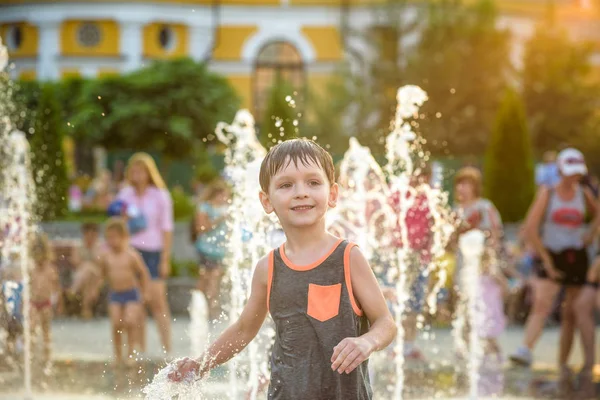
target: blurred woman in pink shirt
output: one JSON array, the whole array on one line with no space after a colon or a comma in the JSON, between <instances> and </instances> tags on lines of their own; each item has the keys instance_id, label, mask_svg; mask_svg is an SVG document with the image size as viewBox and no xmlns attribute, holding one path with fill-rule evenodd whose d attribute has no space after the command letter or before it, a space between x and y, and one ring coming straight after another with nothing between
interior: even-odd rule
<instances>
[{"instance_id":1,"label":"blurred woman in pink shirt","mask_svg":"<svg viewBox=\"0 0 600 400\"><path fill-rule=\"evenodd\" d=\"M168 354L171 349L171 341L170 310L168 305L165 279L169 277L173 227L173 206L171 197L152 157L146 153L136 153L129 160L125 176L127 185L121 189L117 197L126 203L128 212L130 233L130 243L141 255L152 279L150 284L148 305L157 324L163 348ZM141 350L145 351L146 344L145 329L142 329ZM142 321L145 326L145 312Z\"/></svg>"}]
</instances>

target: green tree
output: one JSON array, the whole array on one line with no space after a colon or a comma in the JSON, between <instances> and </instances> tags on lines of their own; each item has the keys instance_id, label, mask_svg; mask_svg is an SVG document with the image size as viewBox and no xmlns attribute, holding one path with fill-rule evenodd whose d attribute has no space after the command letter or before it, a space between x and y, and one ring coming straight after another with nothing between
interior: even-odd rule
<instances>
[{"instance_id":1,"label":"green tree","mask_svg":"<svg viewBox=\"0 0 600 400\"><path fill-rule=\"evenodd\" d=\"M335 137L356 136L362 144L369 146L375 155L383 153L385 137L390 133L390 124L395 113L397 88L407 84L420 85L430 96L421 111L425 118L417 121L419 130L427 140L427 148L436 156L450 154L462 156L483 154L496 111L512 68L510 64L510 36L508 31L497 29L497 11L492 0L478 0L474 3L457 0L439 0L417 9L419 14L413 19L407 18L415 9L413 0L390 0L371 9L375 23L373 28L363 33L351 32L347 35L353 39L358 38L368 49L369 57L361 56L361 52L347 48L351 58L350 65L343 66L338 74L346 83L330 94L330 104L318 110L322 116L344 121ZM419 37L416 43L410 38Z\"/></svg>"},{"instance_id":2,"label":"green tree","mask_svg":"<svg viewBox=\"0 0 600 400\"><path fill-rule=\"evenodd\" d=\"M497 10L492 0L479 0L470 6L456 0L443 0L429 5L424 29L414 50L408 57L406 81L420 86L429 94L429 100L421 110L428 117L421 122L421 130L434 154L479 155L485 151L488 134L492 127L494 116L506 85L508 75L511 70L510 59L510 36L508 31L497 29Z\"/></svg>"},{"instance_id":3,"label":"green tree","mask_svg":"<svg viewBox=\"0 0 600 400\"><path fill-rule=\"evenodd\" d=\"M530 121L534 146L539 153L569 145L585 149L596 146L600 138L598 133L596 117L600 86L593 78L593 69L590 60L594 48L590 43L571 40L566 32L554 22L552 11L550 11L549 17L538 25L534 34L525 45L522 76L524 99Z\"/></svg>"},{"instance_id":4,"label":"green tree","mask_svg":"<svg viewBox=\"0 0 600 400\"><path fill-rule=\"evenodd\" d=\"M205 184L211 181L219 176L219 171L215 167L212 160L207 146L201 142L196 145L196 149L194 152L194 176L197 181Z\"/></svg>"},{"instance_id":5,"label":"green tree","mask_svg":"<svg viewBox=\"0 0 600 400\"><path fill-rule=\"evenodd\" d=\"M410 50L407 45L409 37L415 34L423 23L421 18L407 19L405 15L412 13L415 9L413 0L387 0L378 3L368 9L374 22L369 30L354 31L347 26L343 34L346 53L348 54L348 62L341 64L335 74L336 78L330 82L325 93L317 98L313 93L309 98L309 110L314 119L309 130L316 129L318 140L326 139L325 143L329 143L334 151L344 151L348 145L348 138L355 135L363 145L369 146L374 154L383 154L385 138L390 133L390 125L396 109L396 92L401 85L407 82L405 77L406 57ZM353 43L360 43L367 46L368 52L353 47Z\"/></svg>"},{"instance_id":6,"label":"green tree","mask_svg":"<svg viewBox=\"0 0 600 400\"><path fill-rule=\"evenodd\" d=\"M484 168L484 195L496 205L505 222L516 222L521 220L526 213L535 192L533 156L533 152L523 104L516 91L509 89L506 92L497 114L494 128L486 152Z\"/></svg>"},{"instance_id":7,"label":"green tree","mask_svg":"<svg viewBox=\"0 0 600 400\"><path fill-rule=\"evenodd\" d=\"M334 155L341 155L348 149L350 136L344 126L345 119L344 115L347 109L348 105L347 101L348 97L339 95L347 92L346 82L337 75L327 82L324 88L320 88L312 87L308 90L307 109L302 121L303 128L300 134L311 138L316 137L316 141Z\"/></svg>"},{"instance_id":8,"label":"green tree","mask_svg":"<svg viewBox=\"0 0 600 400\"><path fill-rule=\"evenodd\" d=\"M67 195L69 184L66 169L65 156L63 150L63 129L64 125L61 115L61 108L57 98L54 84L45 84L41 90L33 133L30 140L32 155L32 171L37 190L36 214L44 220L59 218L65 215L67 211Z\"/></svg>"},{"instance_id":9,"label":"green tree","mask_svg":"<svg viewBox=\"0 0 600 400\"><path fill-rule=\"evenodd\" d=\"M277 77L273 85L270 90L263 118L260 125L260 131L259 138L262 144L267 148L274 146L277 142L298 136L298 112L295 105L294 87L281 77Z\"/></svg>"},{"instance_id":10,"label":"green tree","mask_svg":"<svg viewBox=\"0 0 600 400\"><path fill-rule=\"evenodd\" d=\"M189 58L155 62L150 66L127 75L110 77L92 81L84 85L77 102L73 107L77 109L70 122L74 125L73 131L77 138L86 138L95 143L103 145L109 149L122 148L159 151L169 159L181 158L190 156L197 141L205 138L212 139L216 124L220 121L230 121L239 107L239 98L224 77L209 71L205 64L199 64Z\"/></svg>"}]
</instances>

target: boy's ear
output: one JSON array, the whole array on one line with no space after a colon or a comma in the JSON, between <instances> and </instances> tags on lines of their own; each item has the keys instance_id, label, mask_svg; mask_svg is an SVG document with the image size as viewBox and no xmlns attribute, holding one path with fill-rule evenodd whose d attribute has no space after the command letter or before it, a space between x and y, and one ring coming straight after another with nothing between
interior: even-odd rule
<instances>
[{"instance_id":1,"label":"boy's ear","mask_svg":"<svg viewBox=\"0 0 600 400\"><path fill-rule=\"evenodd\" d=\"M261 190L259 193L259 198L265 212L268 214L273 213L274 209L267 194Z\"/></svg>"},{"instance_id":2,"label":"boy's ear","mask_svg":"<svg viewBox=\"0 0 600 400\"><path fill-rule=\"evenodd\" d=\"M339 187L337 183L335 183L330 186L330 189L328 203L329 208L334 208L336 207L339 194Z\"/></svg>"}]
</instances>

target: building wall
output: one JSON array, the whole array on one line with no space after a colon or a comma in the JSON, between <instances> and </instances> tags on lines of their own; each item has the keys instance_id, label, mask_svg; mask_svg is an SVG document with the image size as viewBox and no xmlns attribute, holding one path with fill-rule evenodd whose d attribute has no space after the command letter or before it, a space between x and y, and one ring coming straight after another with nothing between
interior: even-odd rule
<instances>
[{"instance_id":1,"label":"building wall","mask_svg":"<svg viewBox=\"0 0 600 400\"><path fill-rule=\"evenodd\" d=\"M0 0L0 33L5 43L13 43L15 29L19 30L19 46L9 47L9 54L16 67L11 72L15 78L48 80L74 76L99 77L127 72L142 67L151 60L188 56L200 61L210 56L209 68L226 75L239 94L245 107L253 108L256 84L254 70L258 54L271 42L288 42L298 51L306 74L306 83L324 81L335 72L336 65L345 58L340 25L344 3L349 5L348 20L353 29L365 30L375 25L373 14L363 7L382 0L247 0L222 0L217 22L211 0L153 0L99 1ZM536 22L534 16L543 14L544 6L538 0L498 0L503 14L498 23L514 32L513 59L519 61L523 43L532 33ZM559 2L559 14L566 19L576 21L578 38L588 34L600 36L600 28L592 12L571 1ZM416 17L417 0L407 14Z\"/></svg>"}]
</instances>

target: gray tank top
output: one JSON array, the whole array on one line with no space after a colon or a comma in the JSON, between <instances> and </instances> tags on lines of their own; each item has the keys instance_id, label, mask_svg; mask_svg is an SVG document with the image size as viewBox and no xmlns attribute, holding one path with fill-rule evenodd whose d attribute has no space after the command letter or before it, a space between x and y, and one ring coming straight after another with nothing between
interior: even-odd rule
<instances>
[{"instance_id":1,"label":"gray tank top","mask_svg":"<svg viewBox=\"0 0 600 400\"><path fill-rule=\"evenodd\" d=\"M562 200L558 195L556 189L551 189L542 226L542 242L547 249L555 253L561 252L567 249L580 249L584 247L582 236L584 232L585 226L586 201L583 189L578 185L575 194L571 200L567 201Z\"/></svg>"},{"instance_id":2,"label":"gray tank top","mask_svg":"<svg viewBox=\"0 0 600 400\"><path fill-rule=\"evenodd\" d=\"M331 369L331 359L334 347L345 338L359 336L368 330L368 322L355 301L352 293L349 263L350 250L355 245L340 240L325 257L309 266L296 266L287 259L282 246L270 253L267 304L277 330L271 356L271 377L267 399L280 400L370 400L372 396L366 361L349 374L341 374Z\"/></svg>"}]
</instances>

